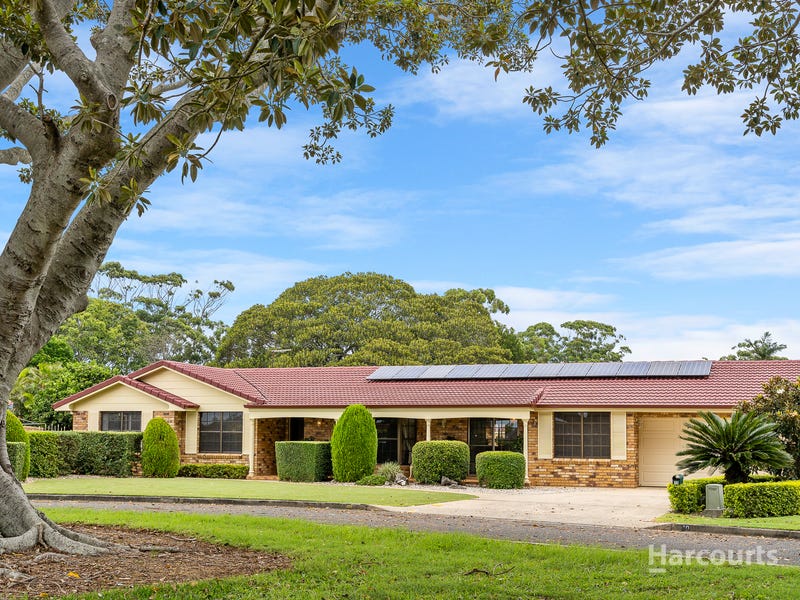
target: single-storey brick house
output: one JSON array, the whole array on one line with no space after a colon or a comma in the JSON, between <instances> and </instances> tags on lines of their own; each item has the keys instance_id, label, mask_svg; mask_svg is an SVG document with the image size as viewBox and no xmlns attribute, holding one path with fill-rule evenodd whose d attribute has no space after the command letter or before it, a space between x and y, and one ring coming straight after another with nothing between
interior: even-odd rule
<instances>
[{"instance_id":1,"label":"single-storey brick house","mask_svg":"<svg viewBox=\"0 0 800 600\"><path fill-rule=\"evenodd\" d=\"M393 460L409 465L411 448L418 440L453 439L469 443L471 454L492 449L512 449L524 452L531 485L600 486L628 487L666 485L676 471L676 452L683 446L679 436L685 422L702 409L728 415L737 403L761 393L761 385L776 375L795 381L800 375L800 361L694 361L382 367L333 367L228 369L161 361L125 376L117 376L55 403L55 409L72 412L74 430L140 431L152 417L164 417L178 433L183 462L218 462L248 464L253 477L276 475L274 442L282 440L329 439L335 422L348 404L365 404L375 417L379 436L378 462Z\"/></svg>"}]
</instances>

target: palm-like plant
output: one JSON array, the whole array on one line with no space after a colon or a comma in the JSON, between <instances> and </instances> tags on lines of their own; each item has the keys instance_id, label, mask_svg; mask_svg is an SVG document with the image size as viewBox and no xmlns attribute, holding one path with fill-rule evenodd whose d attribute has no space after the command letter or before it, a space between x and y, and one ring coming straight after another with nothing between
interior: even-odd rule
<instances>
[{"instance_id":1,"label":"palm-like plant","mask_svg":"<svg viewBox=\"0 0 800 600\"><path fill-rule=\"evenodd\" d=\"M756 413L743 413L736 410L729 421L709 412L701 412L698 417L690 420L685 426L681 438L688 443L688 447L676 454L685 457L676 465L688 473L693 473L705 468L722 469L727 483L746 483L750 474L759 469L777 469L788 468L794 464L792 457L786 452L780 439L775 432L775 424Z\"/></svg>"}]
</instances>

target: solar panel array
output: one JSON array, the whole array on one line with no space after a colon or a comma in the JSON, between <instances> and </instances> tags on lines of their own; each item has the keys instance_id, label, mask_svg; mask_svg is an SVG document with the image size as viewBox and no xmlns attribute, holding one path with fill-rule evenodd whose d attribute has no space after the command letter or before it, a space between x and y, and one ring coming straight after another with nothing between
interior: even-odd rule
<instances>
[{"instance_id":1,"label":"solar panel array","mask_svg":"<svg viewBox=\"0 0 800 600\"><path fill-rule=\"evenodd\" d=\"M694 361L648 361L626 362L568 363L464 365L410 366L398 366L380 367L367 378L371 380L441 380L464 379L537 379L590 378L705 377L710 374L712 361L696 360Z\"/></svg>"}]
</instances>

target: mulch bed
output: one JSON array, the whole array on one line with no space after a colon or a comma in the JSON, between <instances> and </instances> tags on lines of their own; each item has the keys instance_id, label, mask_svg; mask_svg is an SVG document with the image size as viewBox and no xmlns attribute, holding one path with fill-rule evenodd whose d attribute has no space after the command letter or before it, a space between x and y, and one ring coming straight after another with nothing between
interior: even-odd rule
<instances>
[{"instance_id":1,"label":"mulch bed","mask_svg":"<svg viewBox=\"0 0 800 600\"><path fill-rule=\"evenodd\" d=\"M58 597L66 594L128 589L138 586L172 584L253 574L291 568L292 564L287 556L204 542L191 537L156 531L82 525L70 527L75 530L125 546L126 550L98 556L49 555L39 562L34 561L47 550L42 549L18 554L0 554L0 567L21 572L31 578L19 582L0 577L3 598L9 600L27 594L31 597Z\"/></svg>"}]
</instances>

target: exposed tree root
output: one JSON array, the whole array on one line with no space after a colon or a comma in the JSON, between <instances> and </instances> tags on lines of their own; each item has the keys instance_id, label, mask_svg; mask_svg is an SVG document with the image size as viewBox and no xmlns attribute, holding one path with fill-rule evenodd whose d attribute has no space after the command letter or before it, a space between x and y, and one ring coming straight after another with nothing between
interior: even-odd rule
<instances>
[{"instance_id":1,"label":"exposed tree root","mask_svg":"<svg viewBox=\"0 0 800 600\"><path fill-rule=\"evenodd\" d=\"M19 571L3 567L0 567L0 578L6 579L13 582L26 582L34 578Z\"/></svg>"},{"instance_id":2,"label":"exposed tree root","mask_svg":"<svg viewBox=\"0 0 800 600\"><path fill-rule=\"evenodd\" d=\"M88 536L70 531L51 522L43 522L36 525L21 535L12 537L0 538L0 554L8 552L21 552L40 546L66 554L85 555L98 555L114 550L120 550L124 547Z\"/></svg>"}]
</instances>

